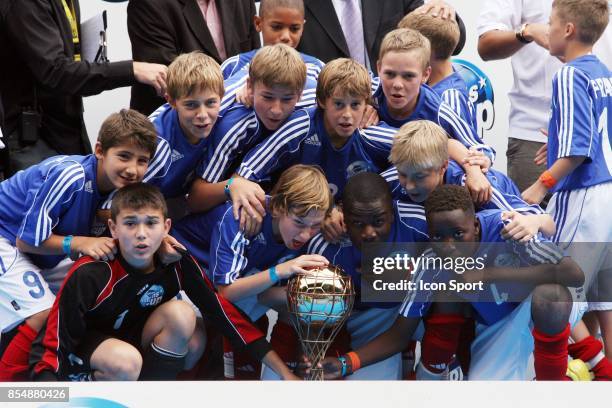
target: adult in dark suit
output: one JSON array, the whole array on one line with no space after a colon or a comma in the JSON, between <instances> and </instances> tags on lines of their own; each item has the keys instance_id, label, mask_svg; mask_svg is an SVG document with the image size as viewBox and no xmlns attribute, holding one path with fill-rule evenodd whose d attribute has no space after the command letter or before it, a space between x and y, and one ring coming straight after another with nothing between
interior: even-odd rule
<instances>
[{"instance_id":1,"label":"adult in dark suit","mask_svg":"<svg viewBox=\"0 0 612 408\"><path fill-rule=\"evenodd\" d=\"M128 6L128 31L131 42L133 59L164 64L169 64L178 54L199 50L214 58L218 63L222 62L197 0L130 0ZM216 7L219 12L227 57L251 50L260 46L259 35L254 29L253 18L256 12L254 0L216 0ZM145 87L136 84L132 88L130 107L148 115L166 101Z\"/></svg>"},{"instance_id":2,"label":"adult in dark suit","mask_svg":"<svg viewBox=\"0 0 612 408\"><path fill-rule=\"evenodd\" d=\"M137 81L155 86L161 93L165 87L166 66L128 61L109 63L93 63L77 60L78 47L73 41L71 19L80 35L80 13L78 0L2 0L0 10L3 16L0 26L0 86L5 113L5 122L3 128L4 139L10 150L11 172L28 167L47 157L58 154L83 154L92 152L83 119L83 109L82 96L98 94L103 91L133 84Z\"/></svg>"},{"instance_id":3,"label":"adult in dark suit","mask_svg":"<svg viewBox=\"0 0 612 408\"><path fill-rule=\"evenodd\" d=\"M338 17L333 4L332 0L304 0L306 24L299 44L297 49L306 54L314 56L325 62L342 57L350 57L349 49ZM368 55L370 64L370 69L375 72L381 41L386 34L396 28L401 18L424 4L423 0L361 0L361 7L363 24L364 42ZM461 51L465 42L465 28L461 19L457 17L461 35L455 54ZM436 1L433 7L439 12L439 5L442 1Z\"/></svg>"}]
</instances>

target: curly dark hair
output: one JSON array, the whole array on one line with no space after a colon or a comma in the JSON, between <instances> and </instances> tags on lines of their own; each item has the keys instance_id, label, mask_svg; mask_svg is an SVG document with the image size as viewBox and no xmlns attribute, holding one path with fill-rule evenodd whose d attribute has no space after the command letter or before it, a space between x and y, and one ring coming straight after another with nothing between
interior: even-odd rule
<instances>
[{"instance_id":1,"label":"curly dark hair","mask_svg":"<svg viewBox=\"0 0 612 408\"><path fill-rule=\"evenodd\" d=\"M475 210L471 197L466 187L455 185L442 185L435 189L428 197L424 204L426 216L432 213L450 211L459 209L473 214Z\"/></svg>"}]
</instances>

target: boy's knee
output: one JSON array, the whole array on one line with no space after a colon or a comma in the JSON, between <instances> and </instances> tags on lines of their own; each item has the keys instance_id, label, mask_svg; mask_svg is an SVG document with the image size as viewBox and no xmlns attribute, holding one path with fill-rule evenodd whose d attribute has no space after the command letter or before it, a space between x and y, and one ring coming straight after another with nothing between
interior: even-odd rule
<instances>
[{"instance_id":1,"label":"boy's knee","mask_svg":"<svg viewBox=\"0 0 612 408\"><path fill-rule=\"evenodd\" d=\"M118 347L108 354L108 358L106 358L100 370L104 372L106 379L124 381L136 381L139 377L142 366L142 356L135 347Z\"/></svg>"},{"instance_id":2,"label":"boy's knee","mask_svg":"<svg viewBox=\"0 0 612 408\"><path fill-rule=\"evenodd\" d=\"M566 287L556 284L544 284L536 287L532 293L531 312L534 325L540 330L548 334L556 334L565 328L569 320L572 308L572 298L570 292Z\"/></svg>"},{"instance_id":3,"label":"boy's knee","mask_svg":"<svg viewBox=\"0 0 612 408\"><path fill-rule=\"evenodd\" d=\"M195 312L189 304L183 301L174 300L169 302L165 305L164 312L165 323L164 328L172 332L173 336L179 337L185 339L186 342L193 337L196 326L196 317Z\"/></svg>"}]
</instances>

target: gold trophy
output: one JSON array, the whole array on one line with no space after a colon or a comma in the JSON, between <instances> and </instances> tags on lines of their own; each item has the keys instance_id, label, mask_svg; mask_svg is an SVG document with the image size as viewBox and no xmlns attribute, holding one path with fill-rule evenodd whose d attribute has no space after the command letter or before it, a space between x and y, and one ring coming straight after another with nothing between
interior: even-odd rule
<instances>
[{"instance_id":1,"label":"gold trophy","mask_svg":"<svg viewBox=\"0 0 612 408\"><path fill-rule=\"evenodd\" d=\"M301 343L304 352L313 366L307 380L323 380L323 369L317 368L318 363L324 358L327 350L352 310L355 293L351 278L338 266L329 265L325 268L315 269L310 270L306 273L298 273L291 278L287 285L288 310L292 316L292 321Z\"/></svg>"}]
</instances>

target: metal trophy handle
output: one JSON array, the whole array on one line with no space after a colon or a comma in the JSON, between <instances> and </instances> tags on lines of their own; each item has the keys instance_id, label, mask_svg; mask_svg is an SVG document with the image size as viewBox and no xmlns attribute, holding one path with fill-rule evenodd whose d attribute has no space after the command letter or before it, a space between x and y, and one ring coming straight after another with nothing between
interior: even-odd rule
<instances>
[{"instance_id":1,"label":"metal trophy handle","mask_svg":"<svg viewBox=\"0 0 612 408\"><path fill-rule=\"evenodd\" d=\"M323 380L323 369L316 368L318 364L325 356L326 352L351 312L353 306L355 293L351 278L338 266L329 265L325 268L310 270L306 273L298 273L291 278L287 285L287 295L289 312L293 317L292 322L300 340L304 352L312 364L312 368L308 380Z\"/></svg>"}]
</instances>

